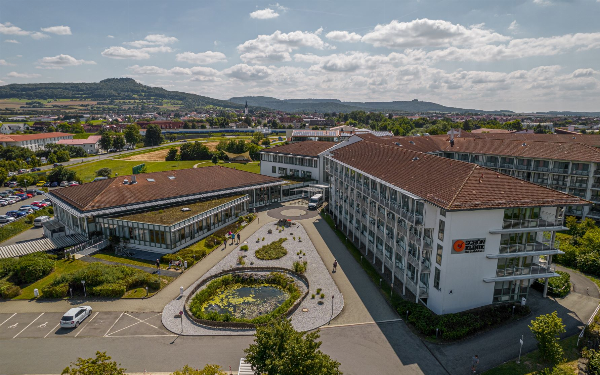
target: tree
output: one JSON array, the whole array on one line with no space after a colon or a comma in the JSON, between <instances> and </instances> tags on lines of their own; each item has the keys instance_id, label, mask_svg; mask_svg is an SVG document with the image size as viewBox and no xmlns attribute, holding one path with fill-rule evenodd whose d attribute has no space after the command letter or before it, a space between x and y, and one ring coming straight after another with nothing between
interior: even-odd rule
<instances>
[{"instance_id":1,"label":"tree","mask_svg":"<svg viewBox=\"0 0 600 375\"><path fill-rule=\"evenodd\" d=\"M259 144L262 139L264 138L264 134L262 132L256 131L258 132L254 132L252 136L252 142L256 144Z\"/></svg>"},{"instance_id":2,"label":"tree","mask_svg":"<svg viewBox=\"0 0 600 375\"><path fill-rule=\"evenodd\" d=\"M57 162L66 162L70 160L70 156L69 152L65 150L62 150L55 153Z\"/></svg>"},{"instance_id":3,"label":"tree","mask_svg":"<svg viewBox=\"0 0 600 375\"><path fill-rule=\"evenodd\" d=\"M228 375L223 371L222 371L221 367L217 365L208 364L202 369L195 369L187 365L183 367L183 369L176 371L170 375Z\"/></svg>"},{"instance_id":4,"label":"tree","mask_svg":"<svg viewBox=\"0 0 600 375\"><path fill-rule=\"evenodd\" d=\"M68 169L63 166L59 166L54 168L49 172L47 177L47 181L53 182L57 182L59 183L63 181L80 181L80 180L75 171Z\"/></svg>"},{"instance_id":5,"label":"tree","mask_svg":"<svg viewBox=\"0 0 600 375\"><path fill-rule=\"evenodd\" d=\"M30 174L23 174L25 175L20 175L17 177L17 181L19 185L19 186L27 188L28 187L37 183L38 179L36 175Z\"/></svg>"},{"instance_id":6,"label":"tree","mask_svg":"<svg viewBox=\"0 0 600 375\"><path fill-rule=\"evenodd\" d=\"M125 140L127 144L134 145L140 142L141 141L140 128L138 125L133 123L126 126L124 130L124 134Z\"/></svg>"},{"instance_id":7,"label":"tree","mask_svg":"<svg viewBox=\"0 0 600 375\"><path fill-rule=\"evenodd\" d=\"M270 144L271 143L269 138L265 138L261 141L261 145L265 146L269 146Z\"/></svg>"},{"instance_id":8,"label":"tree","mask_svg":"<svg viewBox=\"0 0 600 375\"><path fill-rule=\"evenodd\" d=\"M535 319L531 321L530 329L537 341L540 354L544 359L556 364L564 361L564 355L563 350L559 343L559 335L565 332L565 325L563 324L562 319L557 316L556 310L554 313L539 316Z\"/></svg>"},{"instance_id":9,"label":"tree","mask_svg":"<svg viewBox=\"0 0 600 375\"><path fill-rule=\"evenodd\" d=\"M113 142L113 139L111 135L107 132L105 132L101 137L99 143L100 143L100 147L104 150L107 151L112 148L111 147Z\"/></svg>"},{"instance_id":10,"label":"tree","mask_svg":"<svg viewBox=\"0 0 600 375\"><path fill-rule=\"evenodd\" d=\"M63 370L61 374L64 375L104 375L108 374L115 375L125 375L125 369L120 367L115 361L111 361L111 357L104 352L96 351L96 358L89 358L85 359L79 358L68 367Z\"/></svg>"},{"instance_id":11,"label":"tree","mask_svg":"<svg viewBox=\"0 0 600 375\"><path fill-rule=\"evenodd\" d=\"M146 133L144 139L144 146L154 146L159 145L164 142L164 137L162 134L161 128L157 125L153 124L151 124L147 126Z\"/></svg>"},{"instance_id":12,"label":"tree","mask_svg":"<svg viewBox=\"0 0 600 375\"><path fill-rule=\"evenodd\" d=\"M3 184L8 178L8 171L4 168L0 168L0 184Z\"/></svg>"},{"instance_id":13,"label":"tree","mask_svg":"<svg viewBox=\"0 0 600 375\"><path fill-rule=\"evenodd\" d=\"M112 142L113 148L118 149L116 150L121 150L125 147L126 143L125 139L123 135L124 134L117 134L113 137Z\"/></svg>"},{"instance_id":14,"label":"tree","mask_svg":"<svg viewBox=\"0 0 600 375\"><path fill-rule=\"evenodd\" d=\"M167 161L172 161L177 160L177 157L178 151L176 147L171 147L168 152L165 159Z\"/></svg>"},{"instance_id":15,"label":"tree","mask_svg":"<svg viewBox=\"0 0 600 375\"><path fill-rule=\"evenodd\" d=\"M112 174L112 170L109 168L107 166L96 171L95 173L97 177L105 177L110 178Z\"/></svg>"},{"instance_id":16,"label":"tree","mask_svg":"<svg viewBox=\"0 0 600 375\"><path fill-rule=\"evenodd\" d=\"M253 344L249 348L245 349L246 361L252 365L254 371L259 374L274 375L293 375L316 374L326 375L333 374L342 374L339 370L340 363L320 351L321 341L316 341L320 336L319 331L308 333L295 331L288 319L280 319L263 326L258 326Z\"/></svg>"},{"instance_id":17,"label":"tree","mask_svg":"<svg viewBox=\"0 0 600 375\"><path fill-rule=\"evenodd\" d=\"M213 154L212 158L211 159L212 163L216 165L218 163L218 159L217 154Z\"/></svg>"}]
</instances>

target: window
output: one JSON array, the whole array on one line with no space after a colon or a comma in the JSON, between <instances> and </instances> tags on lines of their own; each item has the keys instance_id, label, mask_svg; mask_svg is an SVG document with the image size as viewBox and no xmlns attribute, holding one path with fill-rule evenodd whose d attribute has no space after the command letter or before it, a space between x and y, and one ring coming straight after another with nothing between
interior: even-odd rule
<instances>
[{"instance_id":1,"label":"window","mask_svg":"<svg viewBox=\"0 0 600 375\"><path fill-rule=\"evenodd\" d=\"M437 244L437 250L436 259L436 263L441 266L442 264L442 258L443 250L443 246L439 244Z\"/></svg>"},{"instance_id":2,"label":"window","mask_svg":"<svg viewBox=\"0 0 600 375\"><path fill-rule=\"evenodd\" d=\"M272 173L276 173L276 166L272 166Z\"/></svg>"},{"instance_id":3,"label":"window","mask_svg":"<svg viewBox=\"0 0 600 375\"><path fill-rule=\"evenodd\" d=\"M440 215L444 217L446 217L446 210L442 208L440 208Z\"/></svg>"},{"instance_id":4,"label":"window","mask_svg":"<svg viewBox=\"0 0 600 375\"><path fill-rule=\"evenodd\" d=\"M438 238L440 241L444 241L444 237L445 223L443 220L439 220L439 225Z\"/></svg>"},{"instance_id":5,"label":"window","mask_svg":"<svg viewBox=\"0 0 600 375\"><path fill-rule=\"evenodd\" d=\"M440 285L440 273L441 275L440 268L439 270L436 266L435 270L434 279L434 288L438 289L436 290L441 290Z\"/></svg>"}]
</instances>

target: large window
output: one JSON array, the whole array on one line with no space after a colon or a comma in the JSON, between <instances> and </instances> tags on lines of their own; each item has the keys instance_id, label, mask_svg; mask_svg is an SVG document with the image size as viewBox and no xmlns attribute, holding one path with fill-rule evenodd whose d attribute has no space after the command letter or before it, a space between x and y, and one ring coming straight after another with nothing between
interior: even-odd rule
<instances>
[{"instance_id":1,"label":"large window","mask_svg":"<svg viewBox=\"0 0 600 375\"><path fill-rule=\"evenodd\" d=\"M442 262L443 246L439 244L437 244L437 250L436 259L436 263L441 266Z\"/></svg>"},{"instance_id":2,"label":"large window","mask_svg":"<svg viewBox=\"0 0 600 375\"><path fill-rule=\"evenodd\" d=\"M434 288L438 290L441 290L440 283L440 277L441 271L436 266L434 276Z\"/></svg>"},{"instance_id":3,"label":"large window","mask_svg":"<svg viewBox=\"0 0 600 375\"><path fill-rule=\"evenodd\" d=\"M438 239L443 242L444 241L444 237L445 223L444 221L440 219L439 222L439 228L438 235Z\"/></svg>"},{"instance_id":4,"label":"large window","mask_svg":"<svg viewBox=\"0 0 600 375\"><path fill-rule=\"evenodd\" d=\"M493 302L496 303L500 303L514 301L520 301L522 298L527 297L528 290L531 280L517 280L513 281L495 282Z\"/></svg>"}]
</instances>

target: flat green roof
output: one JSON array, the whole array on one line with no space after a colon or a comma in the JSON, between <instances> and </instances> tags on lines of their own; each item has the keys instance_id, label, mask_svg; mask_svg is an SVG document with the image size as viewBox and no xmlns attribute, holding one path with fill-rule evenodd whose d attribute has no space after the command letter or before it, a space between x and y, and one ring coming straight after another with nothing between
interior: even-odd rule
<instances>
[{"instance_id":1,"label":"flat green roof","mask_svg":"<svg viewBox=\"0 0 600 375\"><path fill-rule=\"evenodd\" d=\"M157 210L138 213L117 217L113 219L139 222L169 226L217 207L244 196L244 194L203 201L168 207ZM189 208L189 211L181 211L182 208Z\"/></svg>"}]
</instances>

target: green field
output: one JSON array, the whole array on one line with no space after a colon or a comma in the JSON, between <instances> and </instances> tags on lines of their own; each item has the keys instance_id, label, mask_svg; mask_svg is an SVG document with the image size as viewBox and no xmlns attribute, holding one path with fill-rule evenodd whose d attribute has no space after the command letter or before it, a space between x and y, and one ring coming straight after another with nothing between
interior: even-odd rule
<instances>
[{"instance_id":1,"label":"green field","mask_svg":"<svg viewBox=\"0 0 600 375\"><path fill-rule=\"evenodd\" d=\"M75 135L74 133L73 139L87 139L90 135L94 135L91 133L76 133Z\"/></svg>"}]
</instances>

